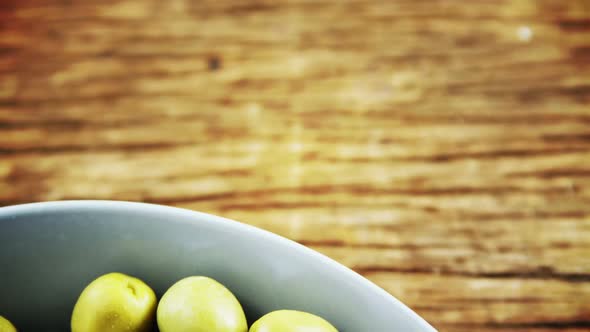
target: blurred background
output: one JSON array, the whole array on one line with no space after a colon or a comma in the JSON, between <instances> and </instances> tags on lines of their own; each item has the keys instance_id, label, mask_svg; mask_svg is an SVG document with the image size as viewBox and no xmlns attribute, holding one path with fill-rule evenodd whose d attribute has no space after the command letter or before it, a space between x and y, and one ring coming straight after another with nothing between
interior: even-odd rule
<instances>
[{"instance_id":1,"label":"blurred background","mask_svg":"<svg viewBox=\"0 0 590 332\"><path fill-rule=\"evenodd\" d=\"M479 0L473 1L329 0L0 0L0 205L67 199L117 199L166 204L225 216L281 234L319 251L356 270L413 308L441 331L590 331L590 2L586 0Z\"/></svg>"}]
</instances>

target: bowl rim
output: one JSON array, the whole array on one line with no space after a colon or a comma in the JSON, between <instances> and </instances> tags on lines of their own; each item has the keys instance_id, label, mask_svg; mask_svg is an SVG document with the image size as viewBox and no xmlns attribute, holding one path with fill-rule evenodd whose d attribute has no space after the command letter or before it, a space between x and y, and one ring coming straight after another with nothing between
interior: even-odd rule
<instances>
[{"instance_id":1,"label":"bowl rim","mask_svg":"<svg viewBox=\"0 0 590 332\"><path fill-rule=\"evenodd\" d=\"M164 214L173 214L185 216L181 222L190 224L198 222L208 222L220 227L225 227L237 232L246 232L251 236L273 242L274 244L286 246L291 250L297 251L319 261L357 283L362 284L377 296L388 302L397 309L402 311L409 317L425 332L438 332L427 321L394 296L353 270L325 255L290 239L255 226L227 218L203 212L165 205L139 202L116 200L63 200L61 201L37 202L0 207L0 217L9 217L13 215L33 213L41 213L48 211L94 208L116 210L139 210L156 212Z\"/></svg>"}]
</instances>

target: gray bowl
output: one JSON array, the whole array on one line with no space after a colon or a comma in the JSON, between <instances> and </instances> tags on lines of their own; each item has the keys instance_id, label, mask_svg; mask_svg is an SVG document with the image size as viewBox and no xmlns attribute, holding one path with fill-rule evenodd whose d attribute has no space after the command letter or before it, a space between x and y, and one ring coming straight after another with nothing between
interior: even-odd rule
<instances>
[{"instance_id":1,"label":"gray bowl","mask_svg":"<svg viewBox=\"0 0 590 332\"><path fill-rule=\"evenodd\" d=\"M96 201L70 201L64 202L39 203L0 208L0 314L8 318L22 331L69 331L70 316L77 297L87 284L101 274L116 271L139 277L154 289L158 297L177 280L190 275L205 275L216 279L228 287L238 298L244 307L250 323L265 313L278 309L296 309L315 313L329 320L342 332L396 331L405 332L437 331L411 310L386 292L355 272L316 252L289 240L265 231L220 217L176 208L139 203Z\"/></svg>"}]
</instances>

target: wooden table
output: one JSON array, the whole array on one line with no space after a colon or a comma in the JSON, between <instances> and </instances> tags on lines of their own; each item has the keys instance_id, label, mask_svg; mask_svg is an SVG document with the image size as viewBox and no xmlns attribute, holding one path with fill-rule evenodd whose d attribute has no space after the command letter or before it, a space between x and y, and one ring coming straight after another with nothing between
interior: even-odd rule
<instances>
[{"instance_id":1,"label":"wooden table","mask_svg":"<svg viewBox=\"0 0 590 332\"><path fill-rule=\"evenodd\" d=\"M352 0L225 1L213 0L2 0L0 7L0 205L67 199L115 199L161 203L218 214L276 232L309 246L353 268L404 301L441 331L590 331L590 2L583 0L460 1Z\"/></svg>"}]
</instances>

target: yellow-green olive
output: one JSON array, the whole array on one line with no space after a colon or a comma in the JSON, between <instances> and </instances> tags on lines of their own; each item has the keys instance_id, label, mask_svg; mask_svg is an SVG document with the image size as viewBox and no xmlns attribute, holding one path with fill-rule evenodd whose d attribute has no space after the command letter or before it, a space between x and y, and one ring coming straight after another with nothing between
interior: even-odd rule
<instances>
[{"instance_id":1,"label":"yellow-green olive","mask_svg":"<svg viewBox=\"0 0 590 332\"><path fill-rule=\"evenodd\" d=\"M157 311L157 321L160 332L247 332L247 322L242 307L234 295L224 286L211 278L199 276L194 276L182 279L169 288L160 300Z\"/></svg>"},{"instance_id":2,"label":"yellow-green olive","mask_svg":"<svg viewBox=\"0 0 590 332\"><path fill-rule=\"evenodd\" d=\"M1 316L0 317L0 332L17 332L17 331L13 324L7 319Z\"/></svg>"},{"instance_id":3,"label":"yellow-green olive","mask_svg":"<svg viewBox=\"0 0 590 332\"><path fill-rule=\"evenodd\" d=\"M148 332L152 327L156 309L156 297L152 289L139 279L120 273L109 273L98 278L89 284L82 292L74 308L71 320L71 332Z\"/></svg>"},{"instance_id":4,"label":"yellow-green olive","mask_svg":"<svg viewBox=\"0 0 590 332\"><path fill-rule=\"evenodd\" d=\"M290 310L280 310L269 313L262 317L251 326L249 332L331 332L338 332L336 328L327 321L320 317L306 312Z\"/></svg>"}]
</instances>

